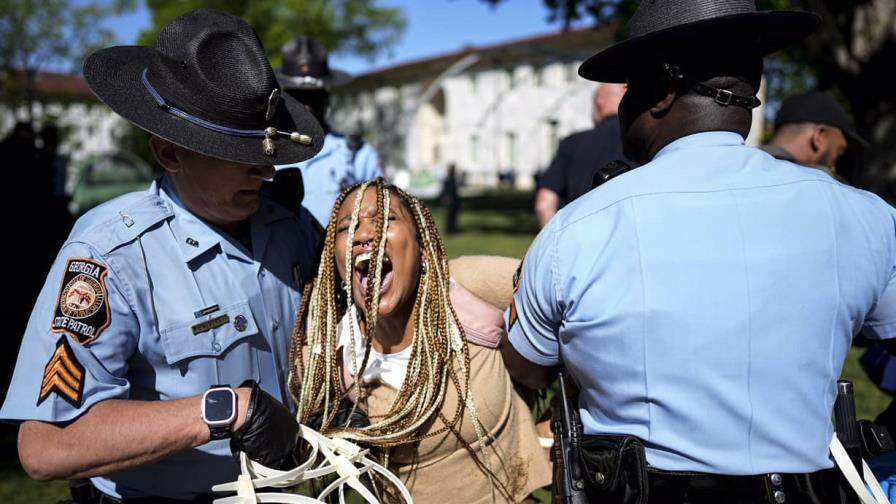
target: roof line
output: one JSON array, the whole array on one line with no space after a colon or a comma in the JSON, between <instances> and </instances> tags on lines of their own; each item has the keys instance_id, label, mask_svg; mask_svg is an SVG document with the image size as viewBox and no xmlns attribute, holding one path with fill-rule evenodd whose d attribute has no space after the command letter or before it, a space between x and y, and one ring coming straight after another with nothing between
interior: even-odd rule
<instances>
[{"instance_id":1,"label":"roof line","mask_svg":"<svg viewBox=\"0 0 896 504\"><path fill-rule=\"evenodd\" d=\"M458 50L413 59L379 68L353 76L354 79L360 79L387 72L391 72L408 67L444 59L450 59L459 58L471 53L490 51L524 44L544 42L566 36L586 33L590 31L606 29L610 25L590 26L544 33L478 46L469 45Z\"/></svg>"}]
</instances>

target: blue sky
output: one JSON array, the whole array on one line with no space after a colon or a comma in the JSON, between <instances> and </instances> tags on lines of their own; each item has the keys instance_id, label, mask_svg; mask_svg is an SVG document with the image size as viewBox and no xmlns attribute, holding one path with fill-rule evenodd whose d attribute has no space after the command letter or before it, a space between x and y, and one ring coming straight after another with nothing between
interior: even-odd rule
<instances>
[{"instance_id":1,"label":"blue sky","mask_svg":"<svg viewBox=\"0 0 896 504\"><path fill-rule=\"evenodd\" d=\"M466 45L481 45L555 31L562 26L558 23L549 24L547 20L548 13L541 0L507 0L494 9L480 0L380 0L379 4L385 6L396 6L403 9L408 23L401 41L393 47L390 54L386 54L373 61L348 54L335 54L331 56L331 66L353 73L363 73L370 70L410 60L458 50ZM152 23L149 14L142 2L139 10L109 21L108 25L118 34L120 44L131 44L135 42L137 34Z\"/></svg>"}]
</instances>

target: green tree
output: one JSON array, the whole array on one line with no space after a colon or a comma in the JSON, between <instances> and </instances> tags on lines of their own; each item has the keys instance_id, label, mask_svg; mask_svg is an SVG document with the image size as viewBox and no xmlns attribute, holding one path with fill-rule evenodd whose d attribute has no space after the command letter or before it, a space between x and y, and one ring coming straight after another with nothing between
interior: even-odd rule
<instances>
[{"instance_id":1,"label":"green tree","mask_svg":"<svg viewBox=\"0 0 896 504\"><path fill-rule=\"evenodd\" d=\"M280 47L288 40L298 35L309 35L319 40L332 51L356 54L372 58L386 51L398 41L404 30L406 22L401 9L378 6L376 0L185 0L175 2L168 0L147 0L147 5L152 13L153 27L140 35L140 44L151 44L159 30L179 15L191 9L206 7L230 13L243 18L256 29L274 65L280 65Z\"/></svg>"},{"instance_id":2,"label":"green tree","mask_svg":"<svg viewBox=\"0 0 896 504\"><path fill-rule=\"evenodd\" d=\"M814 89L829 92L840 100L852 114L859 132L872 143L872 148L854 158L854 180L856 184L872 189L892 202L896 201L896 89L888 75L896 58L896 0L756 0L757 8L765 10L795 9L812 11L822 16L822 24L818 31L800 45L778 53L767 60L768 99L774 103L793 93ZM549 20L561 22L566 29L574 22L590 20L596 25L614 25L617 38L624 38L625 24L639 3L635 0L543 0ZM481 0L497 7L506 0Z\"/></svg>"},{"instance_id":3,"label":"green tree","mask_svg":"<svg viewBox=\"0 0 896 504\"><path fill-rule=\"evenodd\" d=\"M136 7L136 0L111 0L78 6L67 0L3 0L0 4L0 70L3 87L0 100L12 104L26 103L29 115L33 120L34 88L34 78L39 72L49 68L74 70L79 69L85 55L96 49L113 43L115 39L112 31L102 26L102 22L110 16L122 14Z\"/></svg>"}]
</instances>

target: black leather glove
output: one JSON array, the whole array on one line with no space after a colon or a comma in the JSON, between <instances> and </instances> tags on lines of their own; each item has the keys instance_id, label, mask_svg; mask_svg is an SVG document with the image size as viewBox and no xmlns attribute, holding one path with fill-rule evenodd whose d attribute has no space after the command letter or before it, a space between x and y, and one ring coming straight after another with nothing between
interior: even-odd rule
<instances>
[{"instance_id":1,"label":"black leather glove","mask_svg":"<svg viewBox=\"0 0 896 504\"><path fill-rule=\"evenodd\" d=\"M283 470L290 469L296 466L294 455L299 430L299 426L295 418L283 404L260 388L255 381L244 382L243 387L252 386L245 423L237 430L233 432L230 444L232 452L237 455L239 451L245 452L249 458L266 466Z\"/></svg>"}]
</instances>

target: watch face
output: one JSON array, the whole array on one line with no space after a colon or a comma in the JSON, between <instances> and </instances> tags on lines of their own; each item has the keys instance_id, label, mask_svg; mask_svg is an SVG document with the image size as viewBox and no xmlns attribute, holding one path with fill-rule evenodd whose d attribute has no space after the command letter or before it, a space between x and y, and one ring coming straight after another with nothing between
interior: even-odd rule
<instances>
[{"instance_id":1,"label":"watch face","mask_svg":"<svg viewBox=\"0 0 896 504\"><path fill-rule=\"evenodd\" d=\"M228 389L214 389L207 392L205 396L204 407L204 412L205 420L210 423L216 423L229 422L233 419L234 413L234 395L232 391Z\"/></svg>"}]
</instances>

